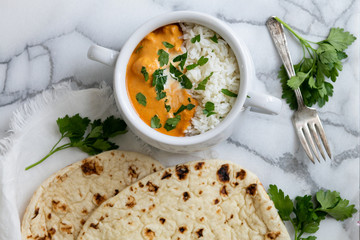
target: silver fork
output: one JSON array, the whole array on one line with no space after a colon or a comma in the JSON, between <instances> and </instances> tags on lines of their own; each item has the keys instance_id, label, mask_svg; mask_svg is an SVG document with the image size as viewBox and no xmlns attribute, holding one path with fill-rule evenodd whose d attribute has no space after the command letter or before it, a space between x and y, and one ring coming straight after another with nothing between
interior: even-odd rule
<instances>
[{"instance_id":1,"label":"silver fork","mask_svg":"<svg viewBox=\"0 0 360 240\"><path fill-rule=\"evenodd\" d=\"M319 150L324 160L326 160L325 155L318 136L319 135L327 153L331 160L331 154L328 142L322 125L316 110L312 108L305 106L301 92L299 88L294 90L297 99L298 107L294 114L292 118L293 123L300 141L307 155L313 163L315 163L312 151L320 163L319 155L317 149ZM295 73L287 45L287 43L282 24L277 21L275 17L271 17L267 20L266 24L270 32L272 38L286 70L289 77L295 76ZM315 147L314 140L316 144Z\"/></svg>"}]
</instances>

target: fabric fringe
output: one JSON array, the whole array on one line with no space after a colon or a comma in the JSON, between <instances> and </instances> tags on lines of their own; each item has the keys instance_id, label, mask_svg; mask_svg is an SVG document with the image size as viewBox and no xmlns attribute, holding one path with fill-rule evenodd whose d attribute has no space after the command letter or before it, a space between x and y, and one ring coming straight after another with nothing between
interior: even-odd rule
<instances>
[{"instance_id":1,"label":"fabric fringe","mask_svg":"<svg viewBox=\"0 0 360 240\"><path fill-rule=\"evenodd\" d=\"M42 92L24 102L17 110L15 110L11 118L10 117L9 129L7 132L8 135L4 138L0 140L0 157L5 155L11 148L13 144L14 140L16 134L22 130L23 126L27 123L27 119L33 115L40 110L46 107L50 102L55 101L59 98L67 95L71 96L77 90L72 87L73 83L71 81L67 81L54 85L51 89L45 90ZM106 97L105 101L111 105L115 104L113 93L111 88L104 82L99 83L99 89L104 90L103 93ZM119 114L114 112L114 116Z\"/></svg>"}]
</instances>

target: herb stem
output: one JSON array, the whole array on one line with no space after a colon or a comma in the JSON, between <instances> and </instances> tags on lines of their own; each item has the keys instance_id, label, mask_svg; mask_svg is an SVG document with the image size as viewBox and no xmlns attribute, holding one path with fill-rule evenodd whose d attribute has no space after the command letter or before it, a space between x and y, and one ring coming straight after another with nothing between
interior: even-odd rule
<instances>
[{"instance_id":1,"label":"herb stem","mask_svg":"<svg viewBox=\"0 0 360 240\"><path fill-rule=\"evenodd\" d=\"M296 33L288 24L284 22L280 19L277 17L274 18L279 22L292 33L293 33L294 36L299 39L300 42L309 42L309 41L303 38Z\"/></svg>"},{"instance_id":2,"label":"herb stem","mask_svg":"<svg viewBox=\"0 0 360 240\"><path fill-rule=\"evenodd\" d=\"M43 158L37 162L32 164L25 168L25 170L27 170L31 169L31 168L36 166L44 161L53 154L57 152L58 151L68 148L72 147L70 143L66 144L65 144L55 149L54 148Z\"/></svg>"}]
</instances>

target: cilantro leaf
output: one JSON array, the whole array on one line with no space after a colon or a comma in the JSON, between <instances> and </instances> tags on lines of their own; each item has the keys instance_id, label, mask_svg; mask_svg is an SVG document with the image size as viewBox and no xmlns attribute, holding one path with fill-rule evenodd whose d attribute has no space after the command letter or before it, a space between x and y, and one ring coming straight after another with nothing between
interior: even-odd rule
<instances>
[{"instance_id":1,"label":"cilantro leaf","mask_svg":"<svg viewBox=\"0 0 360 240\"><path fill-rule=\"evenodd\" d=\"M166 48L170 49L174 47L175 46L167 42L163 41L162 43Z\"/></svg>"},{"instance_id":2,"label":"cilantro leaf","mask_svg":"<svg viewBox=\"0 0 360 240\"><path fill-rule=\"evenodd\" d=\"M135 53L139 53L139 52L143 47L144 46L139 46L135 51Z\"/></svg>"},{"instance_id":3,"label":"cilantro leaf","mask_svg":"<svg viewBox=\"0 0 360 240\"><path fill-rule=\"evenodd\" d=\"M144 106L146 106L147 103L146 98L141 92L140 92L136 94L136 99L138 102L140 104Z\"/></svg>"},{"instance_id":4,"label":"cilantro leaf","mask_svg":"<svg viewBox=\"0 0 360 240\"><path fill-rule=\"evenodd\" d=\"M213 103L209 101L207 103L206 101L205 108L204 107L203 112L206 116L207 117L211 116L212 115L217 113L215 112L214 111L215 107L214 103Z\"/></svg>"},{"instance_id":5,"label":"cilantro leaf","mask_svg":"<svg viewBox=\"0 0 360 240\"><path fill-rule=\"evenodd\" d=\"M165 108L168 113L171 109L171 106L166 104L165 102Z\"/></svg>"},{"instance_id":6,"label":"cilantro leaf","mask_svg":"<svg viewBox=\"0 0 360 240\"><path fill-rule=\"evenodd\" d=\"M230 97L237 97L238 95L237 94L232 92L227 89L221 89L221 92L226 95Z\"/></svg>"},{"instance_id":7,"label":"cilantro leaf","mask_svg":"<svg viewBox=\"0 0 360 240\"><path fill-rule=\"evenodd\" d=\"M182 70L184 69L184 67L187 57L187 52L183 53L185 54L179 55L173 59L173 62L180 62L179 65Z\"/></svg>"},{"instance_id":8,"label":"cilantro leaf","mask_svg":"<svg viewBox=\"0 0 360 240\"><path fill-rule=\"evenodd\" d=\"M95 120L92 122L86 117L82 118L78 113L70 118L67 114L65 117L56 120L61 136L58 142L53 147L47 155L37 162L25 168L27 170L41 163L58 151L72 147L76 147L85 152L91 155L97 154L101 152L118 148L116 144L109 141L108 139L115 136L126 132L126 124L124 121L113 116L109 117L103 122L99 119ZM61 141L66 137L69 138L70 142L62 145L58 146ZM84 133L88 132L88 134Z\"/></svg>"},{"instance_id":9,"label":"cilantro leaf","mask_svg":"<svg viewBox=\"0 0 360 240\"><path fill-rule=\"evenodd\" d=\"M300 87L300 85L304 82L308 75L308 74L302 72L298 72L296 76L291 77L290 80L287 81L287 85L293 89L294 90Z\"/></svg>"},{"instance_id":10,"label":"cilantro leaf","mask_svg":"<svg viewBox=\"0 0 360 240\"><path fill-rule=\"evenodd\" d=\"M151 118L151 122L150 124L151 128L161 128L162 124L161 125L160 120L158 116L156 115L155 115Z\"/></svg>"},{"instance_id":11,"label":"cilantro leaf","mask_svg":"<svg viewBox=\"0 0 360 240\"><path fill-rule=\"evenodd\" d=\"M198 65L202 66L206 64L208 62L208 58L207 58L203 56L201 56L199 60L197 62Z\"/></svg>"},{"instance_id":12,"label":"cilantro leaf","mask_svg":"<svg viewBox=\"0 0 360 240\"><path fill-rule=\"evenodd\" d=\"M184 74L179 78L180 83L182 86L183 87L186 89L190 89L194 86L193 85L189 78Z\"/></svg>"},{"instance_id":13,"label":"cilantro leaf","mask_svg":"<svg viewBox=\"0 0 360 240\"><path fill-rule=\"evenodd\" d=\"M186 67L187 70L191 70L198 66L198 64L196 63L192 64L191 64Z\"/></svg>"},{"instance_id":14,"label":"cilantro leaf","mask_svg":"<svg viewBox=\"0 0 360 240\"><path fill-rule=\"evenodd\" d=\"M205 79L201 81L195 89L196 90L205 90L206 85L210 78L213 74L213 72L211 72L210 75L208 75Z\"/></svg>"},{"instance_id":15,"label":"cilantro leaf","mask_svg":"<svg viewBox=\"0 0 360 240\"><path fill-rule=\"evenodd\" d=\"M165 51L163 49L159 49L157 53L159 55L158 60L160 64L160 68L161 67L165 65L168 64L169 58L169 54Z\"/></svg>"},{"instance_id":16,"label":"cilantro leaf","mask_svg":"<svg viewBox=\"0 0 360 240\"><path fill-rule=\"evenodd\" d=\"M197 35L191 39L191 43L200 42L200 34Z\"/></svg>"},{"instance_id":17,"label":"cilantro leaf","mask_svg":"<svg viewBox=\"0 0 360 240\"><path fill-rule=\"evenodd\" d=\"M218 43L218 39L215 33L214 36L210 38L213 42Z\"/></svg>"},{"instance_id":18,"label":"cilantro leaf","mask_svg":"<svg viewBox=\"0 0 360 240\"><path fill-rule=\"evenodd\" d=\"M345 50L348 46L352 44L356 39L357 38L348 32L344 32L344 29L340 28L331 28L329 35L325 41L329 43L333 46L334 46L336 50L341 51Z\"/></svg>"},{"instance_id":19,"label":"cilantro leaf","mask_svg":"<svg viewBox=\"0 0 360 240\"><path fill-rule=\"evenodd\" d=\"M174 113L174 115L178 115L180 113L185 110L191 110L196 106L192 104L190 104L186 105L186 106L182 104L178 110L176 110L178 111Z\"/></svg>"},{"instance_id":20,"label":"cilantro leaf","mask_svg":"<svg viewBox=\"0 0 360 240\"><path fill-rule=\"evenodd\" d=\"M147 71L145 66L142 66L141 73L143 74L145 81L148 81L149 77L149 75Z\"/></svg>"},{"instance_id":21,"label":"cilantro leaf","mask_svg":"<svg viewBox=\"0 0 360 240\"><path fill-rule=\"evenodd\" d=\"M293 203L290 199L288 195L285 196L283 191L280 189L278 189L276 185L269 185L269 188L268 193L275 206L278 210L279 216L280 214L281 219L285 221L290 220L290 215L293 211Z\"/></svg>"},{"instance_id":22,"label":"cilantro leaf","mask_svg":"<svg viewBox=\"0 0 360 240\"><path fill-rule=\"evenodd\" d=\"M181 119L181 115L177 115L173 118L168 118L164 126L164 128L168 131L170 131L176 128L177 125Z\"/></svg>"},{"instance_id":23,"label":"cilantro leaf","mask_svg":"<svg viewBox=\"0 0 360 240\"><path fill-rule=\"evenodd\" d=\"M155 86L155 90L157 95L156 98L157 100L161 100L162 98L166 97L166 92L162 91L164 90L164 86L167 80L167 76L165 75L164 74L164 69L158 69L154 71L153 75L153 79L152 86Z\"/></svg>"},{"instance_id":24,"label":"cilantro leaf","mask_svg":"<svg viewBox=\"0 0 360 240\"><path fill-rule=\"evenodd\" d=\"M349 201L347 200L341 199L340 195L338 192L334 191L333 192L329 191L323 192L325 191L321 190L320 191L316 193L316 198L318 202L319 202L321 207L317 211L322 211L327 213L331 216L333 217L337 220L341 220L342 221L347 218L351 217L353 214L357 212L354 205L349 205Z\"/></svg>"}]
</instances>

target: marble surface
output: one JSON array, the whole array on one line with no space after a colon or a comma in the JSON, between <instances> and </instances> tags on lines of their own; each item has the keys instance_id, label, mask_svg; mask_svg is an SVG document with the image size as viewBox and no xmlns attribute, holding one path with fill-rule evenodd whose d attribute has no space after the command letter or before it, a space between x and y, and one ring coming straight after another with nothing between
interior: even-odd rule
<instances>
[{"instance_id":1,"label":"marble surface","mask_svg":"<svg viewBox=\"0 0 360 240\"><path fill-rule=\"evenodd\" d=\"M165 0L143 1L108 0L100 1L49 1L43 0L23 1L19 0L11 1L1 0L0 8L0 138L5 137L12 133L8 131L12 112L29 98L62 82L71 82L74 89L97 87L103 80L111 86L113 73L112 69L87 59L87 49L92 42L118 51L134 30L149 19L165 12L180 10L193 10L208 13L230 24L239 37L245 41L252 55L255 64L257 77L252 84L253 89L280 97L281 89L276 73L281 63L265 26L266 19L272 15L276 15L291 25L297 31L308 39L319 40L325 37L332 26L342 27L359 37L360 29L360 12L358 0L270 0L242 1L238 0L218 1ZM349 58L345 60L344 68L334 86L334 95L326 106L318 110L332 149L333 159L313 165L307 158L296 137L291 121L292 112L285 103L281 113L277 117L246 111L239 120L239 127L235 129L231 137L224 142L199 154L204 158L241 159L242 165L256 173L266 188L270 183L275 183L293 198L298 195L313 193L322 188L340 191L342 196L348 199L359 208L359 159L360 155L359 130L359 39L347 51ZM359 239L358 213L351 219L341 222L330 219L323 221L317 235L319 239ZM300 59L302 52L294 39L289 36L289 46L295 62ZM174 159L181 161L181 156L174 155Z\"/></svg>"}]
</instances>

